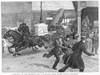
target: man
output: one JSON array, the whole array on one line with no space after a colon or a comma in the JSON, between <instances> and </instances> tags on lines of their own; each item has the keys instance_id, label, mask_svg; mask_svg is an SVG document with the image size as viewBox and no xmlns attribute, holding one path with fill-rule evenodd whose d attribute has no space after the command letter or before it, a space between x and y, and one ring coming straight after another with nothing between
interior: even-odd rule
<instances>
[{"instance_id":1,"label":"man","mask_svg":"<svg viewBox=\"0 0 100 75\"><path fill-rule=\"evenodd\" d=\"M94 54L87 52L84 42L85 42L85 37L82 37L81 40L82 41L80 41L75 44L74 45L72 49L73 52L70 57L67 61L65 66L58 71L60 72L64 72L67 68L71 67L72 68L78 68L80 72L83 72L85 67L84 64L82 57L81 58L82 52L83 52L89 56L95 55Z\"/></svg>"},{"instance_id":2,"label":"man","mask_svg":"<svg viewBox=\"0 0 100 75\"><path fill-rule=\"evenodd\" d=\"M73 45L78 42L78 38L80 36L77 34L75 34L73 38Z\"/></svg>"},{"instance_id":3,"label":"man","mask_svg":"<svg viewBox=\"0 0 100 75\"><path fill-rule=\"evenodd\" d=\"M28 40L30 36L29 27L25 24L27 23L24 23L20 24L20 25L18 29L19 33L20 31L24 39L23 41L26 41L28 44Z\"/></svg>"},{"instance_id":4,"label":"man","mask_svg":"<svg viewBox=\"0 0 100 75\"><path fill-rule=\"evenodd\" d=\"M71 39L70 35L67 35L65 39L63 41L63 46L65 47L67 47L61 50L65 53L67 49L66 48L71 48L73 44L73 40Z\"/></svg>"},{"instance_id":5,"label":"man","mask_svg":"<svg viewBox=\"0 0 100 75\"><path fill-rule=\"evenodd\" d=\"M54 43L53 44L54 48L47 54L44 54L43 57L47 57L48 58L54 55L56 58L55 62L54 63L52 68L56 70L56 67L60 60L60 56L61 52L59 48L65 48L59 43L59 39L57 39L53 41Z\"/></svg>"},{"instance_id":6,"label":"man","mask_svg":"<svg viewBox=\"0 0 100 75\"><path fill-rule=\"evenodd\" d=\"M98 33L93 32L95 33L94 34L92 38L92 54L94 52L97 56L98 52Z\"/></svg>"},{"instance_id":7,"label":"man","mask_svg":"<svg viewBox=\"0 0 100 75\"><path fill-rule=\"evenodd\" d=\"M64 53L63 57L62 58L64 61L64 65L67 60L66 58L71 54L69 53L73 53L72 52L73 40L72 40L70 35L67 35L65 39L63 41L63 46L67 48L62 48L62 50Z\"/></svg>"},{"instance_id":8,"label":"man","mask_svg":"<svg viewBox=\"0 0 100 75\"><path fill-rule=\"evenodd\" d=\"M27 23L24 23L20 24L20 25L18 29L18 30L22 35L23 39L20 44L23 44L25 45L18 50L21 50L27 48L29 45L30 40L29 42L30 36L29 27L25 24ZM22 45L18 46L20 47Z\"/></svg>"},{"instance_id":9,"label":"man","mask_svg":"<svg viewBox=\"0 0 100 75\"><path fill-rule=\"evenodd\" d=\"M26 37L30 35L29 28L26 24L27 23L24 23L20 24L20 25L18 29L19 33L20 31L24 37Z\"/></svg>"},{"instance_id":10,"label":"man","mask_svg":"<svg viewBox=\"0 0 100 75\"><path fill-rule=\"evenodd\" d=\"M92 50L92 37L90 33L87 37L86 41L86 45L87 49L91 54Z\"/></svg>"}]
</instances>

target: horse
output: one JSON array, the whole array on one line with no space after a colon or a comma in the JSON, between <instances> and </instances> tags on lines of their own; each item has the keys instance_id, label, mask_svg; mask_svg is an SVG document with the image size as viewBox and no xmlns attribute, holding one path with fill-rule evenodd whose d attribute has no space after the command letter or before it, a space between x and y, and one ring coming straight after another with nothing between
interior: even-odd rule
<instances>
[{"instance_id":1,"label":"horse","mask_svg":"<svg viewBox=\"0 0 100 75\"><path fill-rule=\"evenodd\" d=\"M4 34L3 38L8 40L9 37L11 37L15 40L11 42L12 41L8 41L13 44L7 49L9 50L11 48L15 48L15 52L16 50L16 48L20 45L22 40L23 40L23 36L22 38L21 34L14 30L9 30ZM21 44L21 46L22 46L22 45Z\"/></svg>"},{"instance_id":2,"label":"horse","mask_svg":"<svg viewBox=\"0 0 100 75\"><path fill-rule=\"evenodd\" d=\"M27 43L26 45L28 46L28 44L30 44L30 46L32 46L32 42L33 41L33 42L37 42L35 41L37 40L39 37L38 44L39 47L44 46L42 45L46 43L42 42L45 40L41 37L43 36L31 35L29 31L29 27L24 23L22 23L18 28L18 30L22 35L26 40L27 38ZM32 40L31 39L33 36L33 39L34 39L34 37L37 37L35 39L37 39L35 40L34 41ZM29 42L28 39L31 40L31 42L30 40L31 43L30 43L28 43ZM36 48L36 47L35 46L35 48Z\"/></svg>"},{"instance_id":3,"label":"horse","mask_svg":"<svg viewBox=\"0 0 100 75\"><path fill-rule=\"evenodd\" d=\"M37 45L41 46L40 45L44 43L41 43L41 38L37 36L29 37L29 39L24 39L22 35L16 31L12 30L8 30L10 31L7 31L5 35L2 37L6 39L9 37L13 37L14 41L10 43L14 44L13 45L9 47L11 48L15 48L15 54L14 52L13 56L20 55L22 55L18 53L19 51L24 49L28 47L32 47ZM25 42L28 40L29 41L28 44L29 42L28 46L26 46L24 45L28 42Z\"/></svg>"}]
</instances>

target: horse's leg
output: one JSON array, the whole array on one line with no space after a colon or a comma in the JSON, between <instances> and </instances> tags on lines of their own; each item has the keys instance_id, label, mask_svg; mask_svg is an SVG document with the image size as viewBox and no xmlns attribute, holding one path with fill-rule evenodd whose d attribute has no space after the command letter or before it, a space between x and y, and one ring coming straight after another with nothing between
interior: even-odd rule
<instances>
[{"instance_id":1,"label":"horse's leg","mask_svg":"<svg viewBox=\"0 0 100 75\"><path fill-rule=\"evenodd\" d=\"M24 42L26 43L24 47L21 47L24 45L21 45L16 49L17 55L22 55L18 53L19 51L27 48L28 46L29 48L29 41L26 41L28 42Z\"/></svg>"},{"instance_id":2,"label":"horse's leg","mask_svg":"<svg viewBox=\"0 0 100 75\"><path fill-rule=\"evenodd\" d=\"M32 50L34 51L38 49L36 46L38 46L36 45L34 46L32 46Z\"/></svg>"},{"instance_id":3,"label":"horse's leg","mask_svg":"<svg viewBox=\"0 0 100 75\"><path fill-rule=\"evenodd\" d=\"M2 47L2 53L6 52L4 51L4 47Z\"/></svg>"},{"instance_id":4,"label":"horse's leg","mask_svg":"<svg viewBox=\"0 0 100 75\"><path fill-rule=\"evenodd\" d=\"M35 45L35 49L38 49L37 46L40 47L37 45Z\"/></svg>"},{"instance_id":5,"label":"horse's leg","mask_svg":"<svg viewBox=\"0 0 100 75\"><path fill-rule=\"evenodd\" d=\"M8 52L12 54L13 53L11 49L10 48L9 46L8 48Z\"/></svg>"},{"instance_id":6,"label":"horse's leg","mask_svg":"<svg viewBox=\"0 0 100 75\"><path fill-rule=\"evenodd\" d=\"M13 56L16 56L17 53L16 48L15 46L15 54L14 52Z\"/></svg>"},{"instance_id":7,"label":"horse's leg","mask_svg":"<svg viewBox=\"0 0 100 75\"><path fill-rule=\"evenodd\" d=\"M34 50L33 45L32 47L33 52Z\"/></svg>"},{"instance_id":8,"label":"horse's leg","mask_svg":"<svg viewBox=\"0 0 100 75\"><path fill-rule=\"evenodd\" d=\"M21 47L17 47L19 48L17 49L16 48L16 53L17 55L21 55L19 52L18 54L18 49L19 49L22 47L20 46Z\"/></svg>"},{"instance_id":9,"label":"horse's leg","mask_svg":"<svg viewBox=\"0 0 100 75\"><path fill-rule=\"evenodd\" d=\"M22 54L18 53L20 51L27 48L29 46L23 46L25 47L20 47L22 48L17 49L17 53L15 54L20 55Z\"/></svg>"},{"instance_id":10,"label":"horse's leg","mask_svg":"<svg viewBox=\"0 0 100 75\"><path fill-rule=\"evenodd\" d=\"M22 50L26 48L29 47L29 43L25 43L27 44L25 46L18 49L18 53L21 49Z\"/></svg>"},{"instance_id":11,"label":"horse's leg","mask_svg":"<svg viewBox=\"0 0 100 75\"><path fill-rule=\"evenodd\" d=\"M13 56L20 55L22 55L18 53L18 49L22 47L21 43L18 47L16 44L15 50L15 54L14 52Z\"/></svg>"},{"instance_id":12,"label":"horse's leg","mask_svg":"<svg viewBox=\"0 0 100 75\"><path fill-rule=\"evenodd\" d=\"M9 53L13 54L12 53L14 52L10 49L14 47L14 45L13 45L9 47L8 48Z\"/></svg>"}]
</instances>

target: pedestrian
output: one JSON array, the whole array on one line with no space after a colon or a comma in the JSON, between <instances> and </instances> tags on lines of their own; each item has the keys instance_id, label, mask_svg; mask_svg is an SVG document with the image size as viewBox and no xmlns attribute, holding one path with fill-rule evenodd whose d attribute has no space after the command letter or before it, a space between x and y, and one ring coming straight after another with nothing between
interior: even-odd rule
<instances>
[{"instance_id":1,"label":"pedestrian","mask_svg":"<svg viewBox=\"0 0 100 75\"><path fill-rule=\"evenodd\" d=\"M67 70L66 69L70 68L69 67L74 69L75 68L79 69L80 72L83 72L85 68L85 67L82 57L81 58L82 52L83 52L89 56L95 55L94 54L87 52L84 42L85 42L85 37L82 37L81 40L82 41L80 41L75 44L74 45L72 49L73 52L67 61L65 66L59 70L59 72L63 72Z\"/></svg>"},{"instance_id":2,"label":"pedestrian","mask_svg":"<svg viewBox=\"0 0 100 75\"><path fill-rule=\"evenodd\" d=\"M98 52L97 54L98 50L98 34L94 33L93 37L92 38L92 53L95 53L97 56Z\"/></svg>"},{"instance_id":3,"label":"pedestrian","mask_svg":"<svg viewBox=\"0 0 100 75\"><path fill-rule=\"evenodd\" d=\"M18 31L22 33L22 36L26 37L30 36L29 27L25 24L27 23L24 23L20 24L20 25L18 29Z\"/></svg>"},{"instance_id":4,"label":"pedestrian","mask_svg":"<svg viewBox=\"0 0 100 75\"><path fill-rule=\"evenodd\" d=\"M73 38L73 45L78 42L78 38L80 36L77 34L75 34Z\"/></svg>"},{"instance_id":5,"label":"pedestrian","mask_svg":"<svg viewBox=\"0 0 100 75\"><path fill-rule=\"evenodd\" d=\"M48 58L54 55L54 56L56 59L52 67L52 68L56 70L56 68L60 60L61 50L60 48L64 47L61 45L60 46L59 39L56 39L52 42L55 42L53 44L54 48L48 53L45 53L43 56L43 57L47 57Z\"/></svg>"},{"instance_id":6,"label":"pedestrian","mask_svg":"<svg viewBox=\"0 0 100 75\"><path fill-rule=\"evenodd\" d=\"M90 33L87 38L86 41L86 47L87 49L91 54L92 50L92 37L91 33Z\"/></svg>"},{"instance_id":7,"label":"pedestrian","mask_svg":"<svg viewBox=\"0 0 100 75\"><path fill-rule=\"evenodd\" d=\"M67 59L66 59L72 52L73 40L70 35L67 35L65 39L62 41L64 42L63 45L65 48L62 48L62 50L64 54L62 58L64 62L65 65L65 63Z\"/></svg>"}]
</instances>

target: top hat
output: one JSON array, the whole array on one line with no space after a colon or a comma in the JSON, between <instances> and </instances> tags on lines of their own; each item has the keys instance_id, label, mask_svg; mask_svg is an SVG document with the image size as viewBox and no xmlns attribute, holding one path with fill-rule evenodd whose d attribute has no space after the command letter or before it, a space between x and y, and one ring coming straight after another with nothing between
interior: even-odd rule
<instances>
[{"instance_id":1,"label":"top hat","mask_svg":"<svg viewBox=\"0 0 100 75\"><path fill-rule=\"evenodd\" d=\"M26 25L26 23L22 23L21 25Z\"/></svg>"},{"instance_id":2,"label":"top hat","mask_svg":"<svg viewBox=\"0 0 100 75\"><path fill-rule=\"evenodd\" d=\"M70 35L67 35L66 38L70 38Z\"/></svg>"},{"instance_id":3,"label":"top hat","mask_svg":"<svg viewBox=\"0 0 100 75\"><path fill-rule=\"evenodd\" d=\"M86 39L86 36L82 36L81 39L82 40Z\"/></svg>"}]
</instances>

